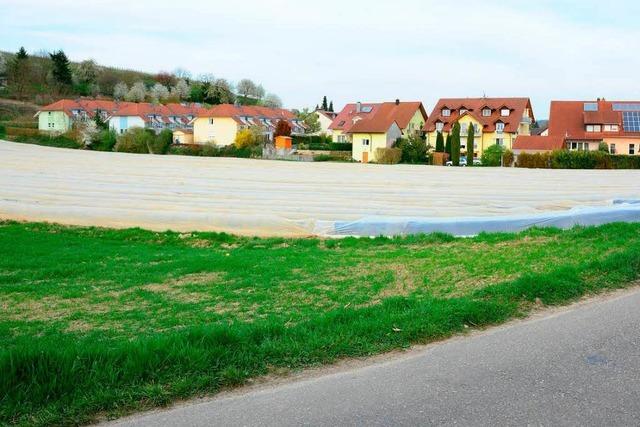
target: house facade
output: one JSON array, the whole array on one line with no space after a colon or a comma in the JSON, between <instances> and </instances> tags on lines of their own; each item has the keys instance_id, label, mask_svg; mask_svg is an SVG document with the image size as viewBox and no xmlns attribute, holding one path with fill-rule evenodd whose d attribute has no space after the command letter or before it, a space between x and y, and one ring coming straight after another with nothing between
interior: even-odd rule
<instances>
[{"instance_id":1,"label":"house facade","mask_svg":"<svg viewBox=\"0 0 640 427\"><path fill-rule=\"evenodd\" d=\"M439 100L432 112L424 128L427 136L427 144L435 148L438 131L442 133L445 138L450 132L455 122L460 124L461 151L468 156L471 151L466 148L468 131L473 127L474 135L473 157L478 158L490 145L500 145L508 149L512 149L514 143L519 135L530 135L530 127L535 120L529 98L447 98Z\"/></svg>"},{"instance_id":2,"label":"house facade","mask_svg":"<svg viewBox=\"0 0 640 427\"><path fill-rule=\"evenodd\" d=\"M228 104L215 105L210 109L200 111L191 123L193 127L193 139L195 144L214 144L224 146L234 144L236 135L240 130L252 128L259 129L267 140L272 141L277 123L282 119L291 125L293 135L301 135L305 133L305 125L291 111L283 109L258 106L244 106Z\"/></svg>"},{"instance_id":3,"label":"house facade","mask_svg":"<svg viewBox=\"0 0 640 427\"><path fill-rule=\"evenodd\" d=\"M318 118L318 123L319 121L320 128L318 132L314 133L316 135L320 135L322 134L327 135L331 135L330 127L337 115L337 113L333 112L320 110L316 110L314 113Z\"/></svg>"},{"instance_id":4,"label":"house facade","mask_svg":"<svg viewBox=\"0 0 640 427\"><path fill-rule=\"evenodd\" d=\"M347 104L334 120L329 128L332 133L332 141L342 143L352 143L352 159L366 163L376 160L376 148L390 148L398 138L422 134L422 129L427 120L427 114L421 102L401 102L397 99L395 102L373 103L357 103Z\"/></svg>"},{"instance_id":5,"label":"house facade","mask_svg":"<svg viewBox=\"0 0 640 427\"><path fill-rule=\"evenodd\" d=\"M76 100L64 99L44 107L36 113L39 124L39 130L56 133L63 133L69 131L75 123L79 123L89 120L93 120L97 114L117 133L121 134L134 127L150 128L159 133L162 129L188 128L189 124L202 108L197 104L175 104L157 105L146 103L123 102L107 100L94 100L80 99Z\"/></svg>"}]
</instances>

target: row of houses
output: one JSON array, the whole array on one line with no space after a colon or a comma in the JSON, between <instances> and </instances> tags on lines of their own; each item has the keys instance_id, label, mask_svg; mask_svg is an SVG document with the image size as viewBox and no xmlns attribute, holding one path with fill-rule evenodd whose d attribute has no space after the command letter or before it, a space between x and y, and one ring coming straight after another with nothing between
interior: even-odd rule
<instances>
[{"instance_id":1,"label":"row of houses","mask_svg":"<svg viewBox=\"0 0 640 427\"><path fill-rule=\"evenodd\" d=\"M306 126L289 110L256 106L242 106L226 104L205 108L198 104L155 104L82 99L74 100L64 99L44 107L36 113L40 130L58 133L68 132L74 124L92 120L98 116L120 135L133 128L146 128L159 132L166 128L174 131L176 142L185 143L228 145L234 143L236 132L250 127L260 129L266 138L272 140L277 122L283 120L290 124L293 134L305 134Z\"/></svg>"},{"instance_id":2,"label":"row of houses","mask_svg":"<svg viewBox=\"0 0 640 427\"><path fill-rule=\"evenodd\" d=\"M517 155L522 152L540 152L560 149L575 150L599 150L605 144L609 152L616 154L638 155L640 151L640 101L551 101L547 129L534 128L535 118L529 98L446 98L440 99L429 115L421 101L411 102L349 103L339 113L316 111L321 133L328 135L337 143L352 143L352 158L363 163L376 161L376 149L391 147L399 137L422 136L428 145L435 147L438 132L446 138L455 123L459 123L461 131L461 149L464 155L479 158L489 146L498 145L511 150ZM307 125L292 112L285 109L225 104L206 109L197 104L172 104L160 105L100 100L62 100L43 108L38 112L39 128L46 131L63 132L69 130L74 122L93 119L97 114L118 133L123 133L134 127L143 127L155 130L170 129L174 131L174 140L179 143L228 145L233 143L238 132L243 129L258 128L272 141L277 123L282 120L289 123L294 135L307 134ZM474 137L473 147L466 147L468 131L473 128Z\"/></svg>"}]
</instances>

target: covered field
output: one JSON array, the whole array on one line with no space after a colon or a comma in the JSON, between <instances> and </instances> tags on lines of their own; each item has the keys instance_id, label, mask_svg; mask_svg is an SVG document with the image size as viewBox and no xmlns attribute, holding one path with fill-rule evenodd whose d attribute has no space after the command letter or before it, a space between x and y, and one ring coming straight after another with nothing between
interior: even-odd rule
<instances>
[{"instance_id":1,"label":"covered field","mask_svg":"<svg viewBox=\"0 0 640 427\"><path fill-rule=\"evenodd\" d=\"M577 206L605 207L617 199L640 199L640 171L618 170L537 170L506 168L451 168L414 165L384 165L336 163L304 163L223 158L142 155L71 150L1 141L0 146L0 218L110 227L140 227L153 230L199 231L216 231L244 235L271 236L335 235L335 224L373 217L394 219L409 218L489 218L563 212Z\"/></svg>"}]
</instances>

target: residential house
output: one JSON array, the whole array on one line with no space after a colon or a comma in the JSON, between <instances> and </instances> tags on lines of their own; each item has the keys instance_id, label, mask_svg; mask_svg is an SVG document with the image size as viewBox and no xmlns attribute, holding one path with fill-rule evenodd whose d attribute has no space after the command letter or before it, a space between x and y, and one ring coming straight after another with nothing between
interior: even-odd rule
<instances>
[{"instance_id":1,"label":"residential house","mask_svg":"<svg viewBox=\"0 0 640 427\"><path fill-rule=\"evenodd\" d=\"M206 110L202 110L192 122L194 134L194 143L199 144L213 143L223 146L234 144L236 135L240 130L252 128L259 129L266 139L273 141L273 137L277 123L281 120L287 121L291 126L293 135L300 135L305 133L305 125L291 111L279 108L271 108L260 106L244 106L229 104L221 104Z\"/></svg>"},{"instance_id":2,"label":"residential house","mask_svg":"<svg viewBox=\"0 0 640 427\"><path fill-rule=\"evenodd\" d=\"M607 101L601 98L594 101L551 101L548 128L548 135L528 138L517 145L519 152L532 152L538 147L546 147L545 151L560 149L593 151L598 149L602 143L606 144L608 151L613 154L638 155L640 151L640 101Z\"/></svg>"},{"instance_id":3,"label":"residential house","mask_svg":"<svg viewBox=\"0 0 640 427\"><path fill-rule=\"evenodd\" d=\"M461 130L461 151L468 156L467 143L467 131L473 126L475 139L474 137L473 158L482 156L483 151L490 146L498 144L508 149L513 149L513 144L519 135L530 135L530 126L535 120L529 98L484 98L450 98L440 99L429 117L424 129L427 134L427 144L435 147L436 143L437 133L441 131L445 138L450 133L454 123L459 122Z\"/></svg>"},{"instance_id":4,"label":"residential house","mask_svg":"<svg viewBox=\"0 0 640 427\"><path fill-rule=\"evenodd\" d=\"M71 129L73 124L94 119L97 114L113 129L120 135L133 127L149 128L158 132L163 129L188 128L190 122L202 108L197 104L175 104L157 105L146 103L123 102L107 100L78 99L74 100L63 99L44 107L36 113L39 123L39 130L44 131L62 133Z\"/></svg>"},{"instance_id":5,"label":"residential house","mask_svg":"<svg viewBox=\"0 0 640 427\"><path fill-rule=\"evenodd\" d=\"M193 129L175 129L173 132L173 143L178 144L193 144Z\"/></svg>"},{"instance_id":6,"label":"residential house","mask_svg":"<svg viewBox=\"0 0 640 427\"><path fill-rule=\"evenodd\" d=\"M427 120L427 114L421 102L401 102L397 99L395 102L373 103L357 103L347 104L343 110L337 115L330 127L332 134L333 142L353 143L352 154L353 159L364 162L376 161L376 148L390 148L398 138L413 135L421 135L423 126Z\"/></svg>"},{"instance_id":7,"label":"residential house","mask_svg":"<svg viewBox=\"0 0 640 427\"><path fill-rule=\"evenodd\" d=\"M318 117L318 120L320 127L319 131L316 132L315 135L320 135L322 134L327 135L331 135L330 127L337 115L337 113L328 111L321 110L317 110L313 113Z\"/></svg>"}]
</instances>

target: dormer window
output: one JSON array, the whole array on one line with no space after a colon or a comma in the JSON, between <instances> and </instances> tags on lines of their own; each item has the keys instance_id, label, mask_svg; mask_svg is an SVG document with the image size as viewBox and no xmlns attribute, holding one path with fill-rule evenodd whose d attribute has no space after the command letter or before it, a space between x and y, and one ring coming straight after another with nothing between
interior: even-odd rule
<instances>
[{"instance_id":1,"label":"dormer window","mask_svg":"<svg viewBox=\"0 0 640 427\"><path fill-rule=\"evenodd\" d=\"M601 132L602 127L600 126L602 125L586 125L586 131L589 132Z\"/></svg>"},{"instance_id":2,"label":"dormer window","mask_svg":"<svg viewBox=\"0 0 640 427\"><path fill-rule=\"evenodd\" d=\"M461 115L465 114L468 110L465 108L460 108L459 113Z\"/></svg>"},{"instance_id":3,"label":"dormer window","mask_svg":"<svg viewBox=\"0 0 640 427\"><path fill-rule=\"evenodd\" d=\"M491 116L491 109L489 108L483 108L482 111L482 115L483 117L487 117Z\"/></svg>"},{"instance_id":4,"label":"dormer window","mask_svg":"<svg viewBox=\"0 0 640 427\"><path fill-rule=\"evenodd\" d=\"M501 111L501 116L504 117L508 117L510 114L510 109L508 108L502 108Z\"/></svg>"},{"instance_id":5,"label":"dormer window","mask_svg":"<svg viewBox=\"0 0 640 427\"><path fill-rule=\"evenodd\" d=\"M505 125L505 124L501 122L497 122L499 123L496 123L496 132L501 133L504 131Z\"/></svg>"},{"instance_id":6,"label":"dormer window","mask_svg":"<svg viewBox=\"0 0 640 427\"><path fill-rule=\"evenodd\" d=\"M449 117L451 114L451 110L447 108L443 108L441 112L443 117Z\"/></svg>"},{"instance_id":7,"label":"dormer window","mask_svg":"<svg viewBox=\"0 0 640 427\"><path fill-rule=\"evenodd\" d=\"M435 124L436 130L437 132L441 132L443 131L444 123L442 122L436 122L436 126Z\"/></svg>"},{"instance_id":8,"label":"dormer window","mask_svg":"<svg viewBox=\"0 0 640 427\"><path fill-rule=\"evenodd\" d=\"M616 124L606 124L603 126L604 132L618 132L619 130L619 126Z\"/></svg>"}]
</instances>

